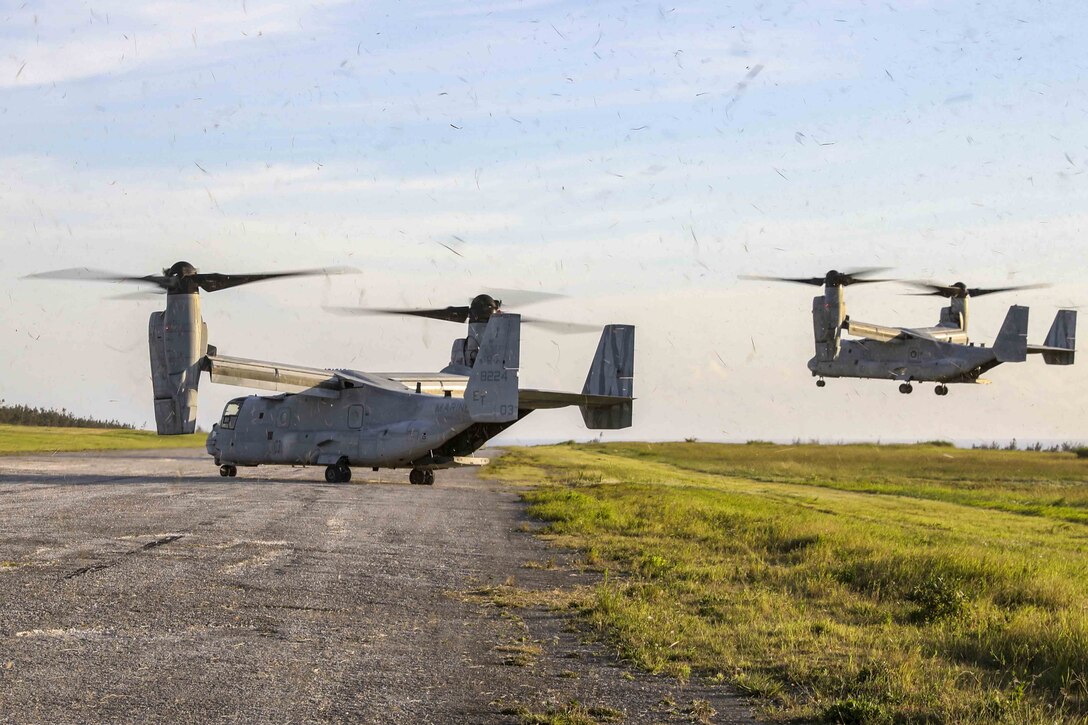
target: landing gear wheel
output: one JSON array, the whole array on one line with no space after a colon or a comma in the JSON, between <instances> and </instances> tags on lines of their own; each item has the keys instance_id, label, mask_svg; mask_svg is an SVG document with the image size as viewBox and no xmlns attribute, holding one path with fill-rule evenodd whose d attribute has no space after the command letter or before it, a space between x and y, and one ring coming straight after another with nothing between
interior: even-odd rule
<instances>
[{"instance_id":1,"label":"landing gear wheel","mask_svg":"<svg viewBox=\"0 0 1088 725\"><path fill-rule=\"evenodd\" d=\"M427 485L427 474L430 472L419 468L414 468L410 473L409 480L412 485ZM433 473L431 473L431 479L433 484Z\"/></svg>"},{"instance_id":2,"label":"landing gear wheel","mask_svg":"<svg viewBox=\"0 0 1088 725\"><path fill-rule=\"evenodd\" d=\"M424 485L434 485L435 481L435 475L433 470L425 470L425 476Z\"/></svg>"},{"instance_id":3,"label":"landing gear wheel","mask_svg":"<svg viewBox=\"0 0 1088 725\"><path fill-rule=\"evenodd\" d=\"M338 465L339 474L339 482L346 483L351 481L352 475L351 468L344 464Z\"/></svg>"},{"instance_id":4,"label":"landing gear wheel","mask_svg":"<svg viewBox=\"0 0 1088 725\"><path fill-rule=\"evenodd\" d=\"M934 390L935 394L939 396L944 396L948 394L948 388L944 384L936 386Z\"/></svg>"},{"instance_id":5,"label":"landing gear wheel","mask_svg":"<svg viewBox=\"0 0 1088 725\"><path fill-rule=\"evenodd\" d=\"M237 468L233 465L221 465L220 468L220 475L223 477L235 477L237 474Z\"/></svg>"},{"instance_id":6,"label":"landing gear wheel","mask_svg":"<svg viewBox=\"0 0 1088 725\"><path fill-rule=\"evenodd\" d=\"M909 383L902 383L899 387L899 392L903 394L910 394L913 390L913 386Z\"/></svg>"},{"instance_id":7,"label":"landing gear wheel","mask_svg":"<svg viewBox=\"0 0 1088 725\"><path fill-rule=\"evenodd\" d=\"M816 385L818 388L822 388L826 386L826 381L823 379L819 379L816 381Z\"/></svg>"},{"instance_id":8,"label":"landing gear wheel","mask_svg":"<svg viewBox=\"0 0 1088 725\"><path fill-rule=\"evenodd\" d=\"M340 464L336 464L327 466L325 473L325 481L332 483L340 483L350 481L351 477L351 471L346 465Z\"/></svg>"}]
</instances>

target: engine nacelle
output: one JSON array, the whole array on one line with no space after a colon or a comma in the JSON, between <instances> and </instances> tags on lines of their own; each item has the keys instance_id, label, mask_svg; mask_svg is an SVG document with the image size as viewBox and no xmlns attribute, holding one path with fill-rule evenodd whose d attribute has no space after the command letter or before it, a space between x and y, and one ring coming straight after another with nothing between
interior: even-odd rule
<instances>
[{"instance_id":1,"label":"engine nacelle","mask_svg":"<svg viewBox=\"0 0 1088 725\"><path fill-rule=\"evenodd\" d=\"M149 322L149 346L157 432L161 435L177 435L195 432L196 424L199 381L203 359L207 351L208 328L202 319L198 294L175 294L167 294L166 311L152 313Z\"/></svg>"},{"instance_id":2,"label":"engine nacelle","mask_svg":"<svg viewBox=\"0 0 1088 725\"><path fill-rule=\"evenodd\" d=\"M842 299L842 288L828 285L825 290L825 295L813 298L812 311L816 360L820 362L829 362L834 360L839 356L842 325L845 319L845 305Z\"/></svg>"}]
</instances>

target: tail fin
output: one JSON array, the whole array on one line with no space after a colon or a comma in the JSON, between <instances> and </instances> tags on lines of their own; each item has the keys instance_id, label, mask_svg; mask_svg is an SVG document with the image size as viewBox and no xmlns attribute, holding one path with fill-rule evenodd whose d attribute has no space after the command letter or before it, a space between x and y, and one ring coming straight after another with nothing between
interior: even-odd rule
<instances>
[{"instance_id":1,"label":"tail fin","mask_svg":"<svg viewBox=\"0 0 1088 725\"><path fill-rule=\"evenodd\" d=\"M521 317L517 314L495 314L488 320L464 395L470 416L474 422L505 422L518 420L518 377L520 346L520 329Z\"/></svg>"},{"instance_id":2,"label":"tail fin","mask_svg":"<svg viewBox=\"0 0 1088 725\"><path fill-rule=\"evenodd\" d=\"M1015 305L1010 307L1001 329L993 345L993 350L998 362L1023 362L1027 356L1027 333L1029 308Z\"/></svg>"},{"instance_id":3,"label":"tail fin","mask_svg":"<svg viewBox=\"0 0 1088 725\"><path fill-rule=\"evenodd\" d=\"M579 406L587 428L596 429L617 429L632 426L633 410L634 335L635 326L611 324L605 327L582 392L586 395L596 395L628 398L621 402L605 406Z\"/></svg>"},{"instance_id":4,"label":"tail fin","mask_svg":"<svg viewBox=\"0 0 1088 725\"><path fill-rule=\"evenodd\" d=\"M1077 314L1076 310L1060 310L1056 315L1044 343L1046 348L1062 348L1068 352L1044 350L1042 354L1046 364L1057 365L1070 365L1074 363L1075 351L1075 335Z\"/></svg>"}]
</instances>

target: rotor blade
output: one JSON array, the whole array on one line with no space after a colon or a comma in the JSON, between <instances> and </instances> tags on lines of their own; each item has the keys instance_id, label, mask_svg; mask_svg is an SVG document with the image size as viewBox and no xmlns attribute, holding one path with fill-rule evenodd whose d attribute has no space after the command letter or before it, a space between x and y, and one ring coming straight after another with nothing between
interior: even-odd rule
<instances>
[{"instance_id":1,"label":"rotor blade","mask_svg":"<svg viewBox=\"0 0 1088 725\"><path fill-rule=\"evenodd\" d=\"M975 297L990 294L1021 290L1040 289L1049 287L1049 284L1042 283L1036 284L1021 285L997 288L969 288L967 291L969 295Z\"/></svg>"},{"instance_id":2,"label":"rotor blade","mask_svg":"<svg viewBox=\"0 0 1088 725\"><path fill-rule=\"evenodd\" d=\"M428 309L390 309L355 307L338 307L326 306L324 309L335 314L356 316L365 315L405 315L461 323L467 322L470 312L470 307L462 306Z\"/></svg>"},{"instance_id":3,"label":"rotor blade","mask_svg":"<svg viewBox=\"0 0 1088 725\"><path fill-rule=\"evenodd\" d=\"M565 295L540 291L497 288L488 288L485 293L496 299L502 301L504 307L509 306L514 307L523 306L554 299L561 299L567 297Z\"/></svg>"},{"instance_id":4,"label":"rotor blade","mask_svg":"<svg viewBox=\"0 0 1088 725\"><path fill-rule=\"evenodd\" d=\"M975 297L989 294L1020 290L1037 289L1049 287L1048 284L1017 285L998 288L967 288L958 283L954 285L943 285L932 281L919 280L907 282L910 284L920 288L931 290L930 292L916 293L914 294L941 296L948 298L964 297L969 296Z\"/></svg>"},{"instance_id":5,"label":"rotor blade","mask_svg":"<svg viewBox=\"0 0 1088 725\"><path fill-rule=\"evenodd\" d=\"M193 276L199 286L207 292L212 292L252 283L275 279L309 276L322 276L358 272L354 268L346 267L332 267L328 268L321 268L270 273L242 274L199 273Z\"/></svg>"},{"instance_id":6,"label":"rotor blade","mask_svg":"<svg viewBox=\"0 0 1088 725\"><path fill-rule=\"evenodd\" d=\"M737 278L747 280L772 281L786 282L819 286L823 285L825 281L825 277L803 278L792 278L771 276L753 275L739 275Z\"/></svg>"},{"instance_id":7,"label":"rotor blade","mask_svg":"<svg viewBox=\"0 0 1088 725\"><path fill-rule=\"evenodd\" d=\"M559 334L576 334L594 332L599 332L602 327L583 323L559 321L537 318L529 318L522 316L522 323L546 329Z\"/></svg>"},{"instance_id":8,"label":"rotor blade","mask_svg":"<svg viewBox=\"0 0 1088 725\"><path fill-rule=\"evenodd\" d=\"M960 287L940 284L932 281L924 280L908 280L907 283L913 286L931 291L927 292L911 293L916 295L933 296L943 296L949 298L955 297L964 293Z\"/></svg>"},{"instance_id":9,"label":"rotor blade","mask_svg":"<svg viewBox=\"0 0 1088 725\"><path fill-rule=\"evenodd\" d=\"M820 277L798 278L755 275L740 275L739 279L778 281L818 286L846 286L854 284L860 284L886 282L896 280L883 278L869 278L868 275L887 270L887 267L871 267L869 268L859 268L846 272L831 270Z\"/></svg>"},{"instance_id":10,"label":"rotor blade","mask_svg":"<svg viewBox=\"0 0 1088 725\"><path fill-rule=\"evenodd\" d=\"M118 295L114 295L107 298L113 300L134 300L138 301L149 300L160 300L166 292L162 291L138 291L130 293Z\"/></svg>"},{"instance_id":11,"label":"rotor blade","mask_svg":"<svg viewBox=\"0 0 1088 725\"><path fill-rule=\"evenodd\" d=\"M851 276L847 278L845 285L893 282L898 280L891 278L859 278Z\"/></svg>"},{"instance_id":12,"label":"rotor blade","mask_svg":"<svg viewBox=\"0 0 1088 725\"><path fill-rule=\"evenodd\" d=\"M892 268L886 267L872 267L868 268L860 268L847 271L842 273L851 277L865 277L871 274L887 271ZM893 280L883 279L881 280L864 280L867 281L895 281Z\"/></svg>"},{"instance_id":13,"label":"rotor blade","mask_svg":"<svg viewBox=\"0 0 1088 725\"><path fill-rule=\"evenodd\" d=\"M75 281L89 281L112 282L145 283L154 284L167 290L171 285L171 278L162 276L151 275L140 277L129 276L107 271L83 267L76 267L26 275L23 279L41 279Z\"/></svg>"}]
</instances>

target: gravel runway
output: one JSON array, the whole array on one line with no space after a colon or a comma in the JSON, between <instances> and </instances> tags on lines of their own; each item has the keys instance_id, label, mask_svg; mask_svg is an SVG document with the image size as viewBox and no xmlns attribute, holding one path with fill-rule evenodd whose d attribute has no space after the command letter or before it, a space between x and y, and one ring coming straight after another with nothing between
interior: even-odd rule
<instances>
[{"instance_id":1,"label":"gravel runway","mask_svg":"<svg viewBox=\"0 0 1088 725\"><path fill-rule=\"evenodd\" d=\"M475 470L438 471L436 487L408 486L406 472L356 470L352 484L326 484L322 468L242 468L237 479L222 478L203 450L0 457L0 723L213 722L517 723L524 711L541 712L577 701L587 707L622 713L622 723L692 722L691 703L706 700L717 712L712 723L754 722L744 701L718 686L637 674L580 634L567 616L542 608L518 609L515 617L457 593L511 581L521 588L550 589L594 582L532 534L515 490L479 479ZM556 569L529 569L522 564L555 558ZM520 660L509 653L526 647L535 653Z\"/></svg>"}]
</instances>

